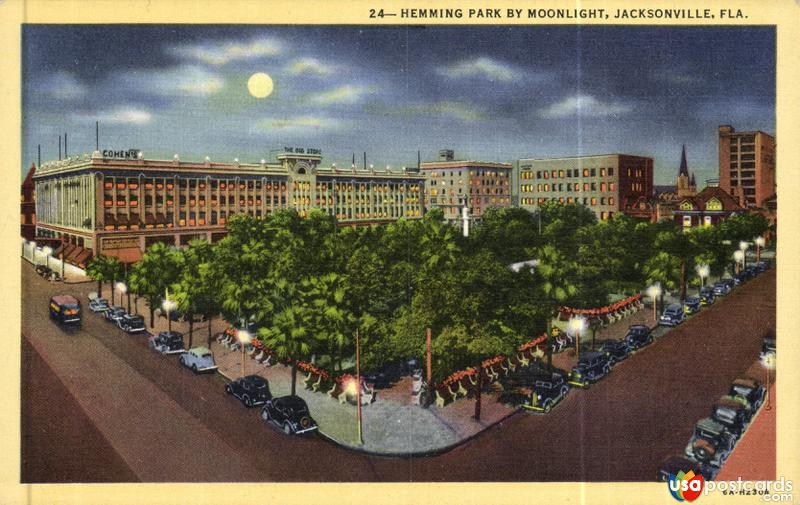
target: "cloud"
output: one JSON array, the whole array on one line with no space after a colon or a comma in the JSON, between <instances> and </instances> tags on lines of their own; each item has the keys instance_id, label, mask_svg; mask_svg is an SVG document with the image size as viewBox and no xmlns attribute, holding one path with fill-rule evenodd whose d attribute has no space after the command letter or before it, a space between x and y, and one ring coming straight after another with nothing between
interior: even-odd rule
<instances>
[{"instance_id":1,"label":"cloud","mask_svg":"<svg viewBox=\"0 0 800 505\"><path fill-rule=\"evenodd\" d=\"M341 128L344 124L326 117L304 116L295 116L293 117L281 117L263 118L255 124L255 129L259 132L298 133L312 133L316 131L327 130L335 128Z\"/></svg>"},{"instance_id":2,"label":"cloud","mask_svg":"<svg viewBox=\"0 0 800 505\"><path fill-rule=\"evenodd\" d=\"M472 78L476 77L487 78L492 81L496 81L509 82L517 80L519 76L519 72L511 66L505 63L486 57L480 57L470 60L465 60L448 66L442 69L436 70L440 75L451 78L461 78L463 77Z\"/></svg>"},{"instance_id":3,"label":"cloud","mask_svg":"<svg viewBox=\"0 0 800 505\"><path fill-rule=\"evenodd\" d=\"M312 94L308 96L308 100L313 103L323 105L343 103L353 104L358 102L368 93L374 92L374 88L365 86L351 85L345 85L326 91Z\"/></svg>"},{"instance_id":4,"label":"cloud","mask_svg":"<svg viewBox=\"0 0 800 505\"><path fill-rule=\"evenodd\" d=\"M225 84L224 78L201 67L192 65L169 68L164 70L131 71L120 76L124 83L138 90L142 90L154 94L166 96L208 96L221 91Z\"/></svg>"},{"instance_id":5,"label":"cloud","mask_svg":"<svg viewBox=\"0 0 800 505\"><path fill-rule=\"evenodd\" d=\"M590 95L582 94L578 94L566 98L560 102L555 103L543 110L541 116L548 118L562 118L574 116L591 117L600 117L617 116L629 112L632 108L627 105L619 103L604 102L597 99Z\"/></svg>"},{"instance_id":6,"label":"cloud","mask_svg":"<svg viewBox=\"0 0 800 505\"><path fill-rule=\"evenodd\" d=\"M280 40L270 37L262 37L243 42L239 41L219 41L196 44L182 44L169 48L169 52L183 59L192 60L206 64L219 66L236 61L249 61L265 57L276 56L283 52L283 45Z\"/></svg>"},{"instance_id":7,"label":"cloud","mask_svg":"<svg viewBox=\"0 0 800 505\"><path fill-rule=\"evenodd\" d=\"M59 71L44 81L43 91L54 99L61 100L73 100L82 98L88 95L88 87L79 81L72 73L65 71Z\"/></svg>"},{"instance_id":8,"label":"cloud","mask_svg":"<svg viewBox=\"0 0 800 505\"><path fill-rule=\"evenodd\" d=\"M307 57L294 60L286 65L284 70L290 75L303 75L326 76L332 75L341 69L338 65L324 63L317 59L312 57Z\"/></svg>"},{"instance_id":9,"label":"cloud","mask_svg":"<svg viewBox=\"0 0 800 505\"><path fill-rule=\"evenodd\" d=\"M80 112L75 114L75 119L82 121L99 121L104 124L129 124L142 125L150 122L153 116L148 110L134 106L120 106L112 109L101 110L93 113L87 112Z\"/></svg>"},{"instance_id":10,"label":"cloud","mask_svg":"<svg viewBox=\"0 0 800 505\"><path fill-rule=\"evenodd\" d=\"M389 107L382 104L371 104L365 107L365 112L383 115L402 116L410 117L423 115L428 116L442 116L455 118L466 122L477 121L485 118L485 113L481 110L467 103L451 101L436 102L419 104L411 104L407 106L401 106Z\"/></svg>"},{"instance_id":11,"label":"cloud","mask_svg":"<svg viewBox=\"0 0 800 505\"><path fill-rule=\"evenodd\" d=\"M672 68L668 69L658 69L652 73L652 78L657 81L664 81L671 84L682 86L700 83L704 80L698 75L685 68Z\"/></svg>"}]
</instances>

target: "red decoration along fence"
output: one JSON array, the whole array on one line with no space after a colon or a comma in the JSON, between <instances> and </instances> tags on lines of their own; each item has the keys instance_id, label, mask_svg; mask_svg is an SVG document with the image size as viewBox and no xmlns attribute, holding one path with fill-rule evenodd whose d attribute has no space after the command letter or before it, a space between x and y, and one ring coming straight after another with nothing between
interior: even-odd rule
<instances>
[{"instance_id":1,"label":"red decoration along fence","mask_svg":"<svg viewBox=\"0 0 800 505\"><path fill-rule=\"evenodd\" d=\"M621 311L627 310L632 306L639 303L642 297L641 293L637 293L604 307L589 309L582 309L566 307L559 308L559 320L568 320L571 316L578 315L593 317L601 317Z\"/></svg>"}]
</instances>

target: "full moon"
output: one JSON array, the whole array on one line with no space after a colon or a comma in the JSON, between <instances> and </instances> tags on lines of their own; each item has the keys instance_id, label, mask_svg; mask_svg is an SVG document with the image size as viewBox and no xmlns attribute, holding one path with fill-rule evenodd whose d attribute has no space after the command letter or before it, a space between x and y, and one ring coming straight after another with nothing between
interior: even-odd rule
<instances>
[{"instance_id":1,"label":"full moon","mask_svg":"<svg viewBox=\"0 0 800 505\"><path fill-rule=\"evenodd\" d=\"M250 77L247 84L248 90L251 95L256 98L264 98L270 95L273 90L273 80L268 74L261 72L252 74Z\"/></svg>"}]
</instances>

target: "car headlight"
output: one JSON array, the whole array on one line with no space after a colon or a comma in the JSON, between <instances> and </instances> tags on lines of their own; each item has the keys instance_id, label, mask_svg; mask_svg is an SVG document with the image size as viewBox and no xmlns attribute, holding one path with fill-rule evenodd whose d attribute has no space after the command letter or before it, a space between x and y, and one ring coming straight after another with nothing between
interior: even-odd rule
<instances>
[{"instance_id":1,"label":"car headlight","mask_svg":"<svg viewBox=\"0 0 800 505\"><path fill-rule=\"evenodd\" d=\"M541 400L542 399L542 395L541 394L537 394L537 399Z\"/></svg>"}]
</instances>

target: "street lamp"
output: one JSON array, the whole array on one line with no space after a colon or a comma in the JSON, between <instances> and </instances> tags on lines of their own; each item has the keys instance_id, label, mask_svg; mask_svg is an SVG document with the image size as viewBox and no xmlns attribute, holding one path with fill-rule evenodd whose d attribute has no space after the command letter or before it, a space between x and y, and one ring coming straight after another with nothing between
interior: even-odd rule
<instances>
[{"instance_id":1,"label":"street lamp","mask_svg":"<svg viewBox=\"0 0 800 505\"><path fill-rule=\"evenodd\" d=\"M52 254L53 250L49 246L45 246L44 248L43 246L42 252L45 256L45 264L48 269L49 269L49 256Z\"/></svg>"},{"instance_id":2,"label":"street lamp","mask_svg":"<svg viewBox=\"0 0 800 505\"><path fill-rule=\"evenodd\" d=\"M117 282L116 284L116 288L120 293L121 297L127 293L127 311L130 315L131 308L130 307L130 294L128 291L128 286L123 282Z\"/></svg>"},{"instance_id":3,"label":"street lamp","mask_svg":"<svg viewBox=\"0 0 800 505\"><path fill-rule=\"evenodd\" d=\"M166 312L168 321L168 330L171 334L171 312L176 308L176 303L168 298L168 292L167 297L162 303L162 309Z\"/></svg>"},{"instance_id":4,"label":"street lamp","mask_svg":"<svg viewBox=\"0 0 800 505\"><path fill-rule=\"evenodd\" d=\"M654 315L654 319L656 325L658 323L657 308L657 299L662 295L662 289L660 283L655 283L647 288L646 292L647 296L651 297L653 301Z\"/></svg>"},{"instance_id":5,"label":"street lamp","mask_svg":"<svg viewBox=\"0 0 800 505\"><path fill-rule=\"evenodd\" d=\"M237 338L240 344L242 351L242 377L246 376L245 375L245 346L251 343L252 339L250 334L247 330L241 329L237 331Z\"/></svg>"},{"instance_id":6,"label":"street lamp","mask_svg":"<svg viewBox=\"0 0 800 505\"><path fill-rule=\"evenodd\" d=\"M32 240L29 243L31 250L31 260L34 265L36 264L35 258L36 246L36 242Z\"/></svg>"},{"instance_id":7,"label":"street lamp","mask_svg":"<svg viewBox=\"0 0 800 505\"><path fill-rule=\"evenodd\" d=\"M710 272L710 268L708 264L700 264L695 267L696 271L701 280L701 287L705 287L705 279L709 276Z\"/></svg>"},{"instance_id":8,"label":"street lamp","mask_svg":"<svg viewBox=\"0 0 800 505\"><path fill-rule=\"evenodd\" d=\"M740 273L740 268L743 262L744 258L744 252L741 250L736 250L733 254L733 258L736 263L736 273Z\"/></svg>"},{"instance_id":9,"label":"street lamp","mask_svg":"<svg viewBox=\"0 0 800 505\"><path fill-rule=\"evenodd\" d=\"M774 353L765 353L761 360L761 365L765 368L766 376L766 401L765 410L771 410L769 391L770 393L770 378L771 370L775 369L776 365L776 357Z\"/></svg>"},{"instance_id":10,"label":"street lamp","mask_svg":"<svg viewBox=\"0 0 800 505\"><path fill-rule=\"evenodd\" d=\"M760 262L760 249L765 245L765 241L764 237L760 236L754 239L754 241L757 247L757 254L756 263Z\"/></svg>"},{"instance_id":11,"label":"street lamp","mask_svg":"<svg viewBox=\"0 0 800 505\"><path fill-rule=\"evenodd\" d=\"M742 268L746 268L746 251L749 247L749 243L745 241L740 241L739 245L739 249L742 253Z\"/></svg>"},{"instance_id":12,"label":"street lamp","mask_svg":"<svg viewBox=\"0 0 800 505\"><path fill-rule=\"evenodd\" d=\"M580 339L582 332L586 326L586 319L582 317L574 317L569 320L568 326L571 331L576 337L576 355L579 360L580 357Z\"/></svg>"}]
</instances>

